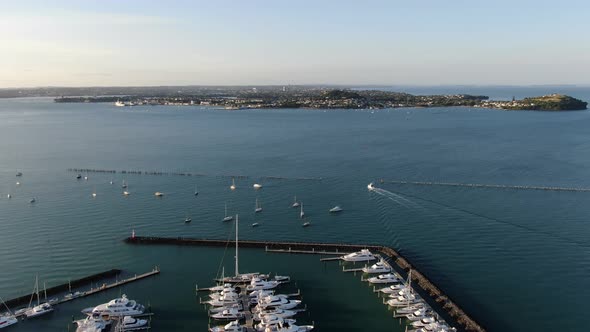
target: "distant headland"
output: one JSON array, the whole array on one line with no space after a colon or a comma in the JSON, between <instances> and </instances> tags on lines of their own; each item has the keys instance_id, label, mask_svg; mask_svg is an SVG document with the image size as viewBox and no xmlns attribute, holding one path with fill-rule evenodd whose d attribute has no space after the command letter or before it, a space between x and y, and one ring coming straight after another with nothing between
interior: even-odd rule
<instances>
[{"instance_id":1,"label":"distant headland","mask_svg":"<svg viewBox=\"0 0 590 332\"><path fill-rule=\"evenodd\" d=\"M191 106L213 106L231 110L237 109L284 108L340 109L375 109L409 107L448 107L459 106L513 110L565 111L570 110L586 110L587 102L566 95L554 94L508 101L502 100L490 100L488 96L464 94L420 95L374 89L352 89L340 87L300 86L262 86L256 87L234 86L187 86L185 87L106 87L84 88L43 88L21 91L14 95L15 91L0 91L0 97L39 96L54 96L57 103L112 103L119 106L156 105Z\"/></svg>"}]
</instances>

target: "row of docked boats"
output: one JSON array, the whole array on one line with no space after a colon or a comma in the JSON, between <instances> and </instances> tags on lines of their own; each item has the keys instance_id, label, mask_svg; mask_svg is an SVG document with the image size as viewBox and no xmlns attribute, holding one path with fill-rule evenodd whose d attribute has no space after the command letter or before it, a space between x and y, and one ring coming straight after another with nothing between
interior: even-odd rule
<instances>
[{"instance_id":1,"label":"row of docked boats","mask_svg":"<svg viewBox=\"0 0 590 332\"><path fill-rule=\"evenodd\" d=\"M339 258L346 262L367 262L377 260L377 262L371 265L366 265L361 269L357 269L369 276L362 279L375 287L377 292L381 295L386 297L384 304L393 309L396 317L407 320L409 331L420 332L449 332L457 331L441 318L411 286L411 269L409 273L406 281L396 272L392 268L387 262L371 252L367 249L363 249L359 251L342 256ZM378 285L382 287L377 289Z\"/></svg>"},{"instance_id":2,"label":"row of docked boats","mask_svg":"<svg viewBox=\"0 0 590 332\"><path fill-rule=\"evenodd\" d=\"M244 332L248 331L271 332L303 332L312 330L314 325L297 325L295 317L298 313L306 309L301 308L302 300L295 298L300 296L299 292L292 294L283 294L276 292L279 287L290 282L290 276L274 276L258 273L239 273L239 262L238 241L239 219L236 214L235 221L236 246L235 261L235 276L217 278L218 286L201 289L210 292L205 300L201 299L200 302L208 306L208 314L211 319L226 324L209 327L209 332Z\"/></svg>"}]
</instances>

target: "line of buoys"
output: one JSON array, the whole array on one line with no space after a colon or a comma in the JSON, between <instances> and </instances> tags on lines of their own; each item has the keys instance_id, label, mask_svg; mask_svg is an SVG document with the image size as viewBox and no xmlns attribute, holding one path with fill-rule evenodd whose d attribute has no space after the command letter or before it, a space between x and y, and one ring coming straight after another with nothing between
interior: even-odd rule
<instances>
[{"instance_id":1,"label":"line of buoys","mask_svg":"<svg viewBox=\"0 0 590 332\"><path fill-rule=\"evenodd\" d=\"M466 187L483 188L506 189L531 190L558 191L585 192L590 192L590 188L561 187L543 186L510 185L485 184L463 183L437 182L404 181L392 180L381 180L380 183L407 184L412 185L435 186L443 186Z\"/></svg>"},{"instance_id":2,"label":"line of buoys","mask_svg":"<svg viewBox=\"0 0 590 332\"><path fill-rule=\"evenodd\" d=\"M232 178L240 180L255 178L270 180L287 180L310 181L320 181L324 178L318 177L319 178L307 177L293 177L271 176L263 176L257 177L246 175L233 175L225 174L209 175L201 173L185 172L161 171L130 170L95 169L83 168L68 168L68 171L80 173L102 173L117 174L148 175L161 176L165 175L182 176L195 176L199 177L212 176L219 178L226 178L230 179Z\"/></svg>"}]
</instances>

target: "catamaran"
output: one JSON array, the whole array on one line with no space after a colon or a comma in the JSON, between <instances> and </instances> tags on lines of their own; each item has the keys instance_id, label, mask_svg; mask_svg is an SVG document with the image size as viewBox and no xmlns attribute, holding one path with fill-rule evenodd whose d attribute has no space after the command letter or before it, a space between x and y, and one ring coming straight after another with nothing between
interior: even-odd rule
<instances>
[{"instance_id":1,"label":"catamaran","mask_svg":"<svg viewBox=\"0 0 590 332\"><path fill-rule=\"evenodd\" d=\"M225 203L225 211L224 218L221 220L224 222L232 221L233 220L233 216L229 215L228 217L227 210L227 203Z\"/></svg>"},{"instance_id":2,"label":"catamaran","mask_svg":"<svg viewBox=\"0 0 590 332\"><path fill-rule=\"evenodd\" d=\"M48 303L40 303L38 277L36 277L35 288L37 299L37 306L35 306L31 308L29 303L29 307L24 313L27 318L31 318L40 316L54 311L53 307Z\"/></svg>"},{"instance_id":3,"label":"catamaran","mask_svg":"<svg viewBox=\"0 0 590 332\"><path fill-rule=\"evenodd\" d=\"M255 214L256 213L262 212L262 208L260 204L259 203L258 198L256 198L255 210Z\"/></svg>"}]
</instances>

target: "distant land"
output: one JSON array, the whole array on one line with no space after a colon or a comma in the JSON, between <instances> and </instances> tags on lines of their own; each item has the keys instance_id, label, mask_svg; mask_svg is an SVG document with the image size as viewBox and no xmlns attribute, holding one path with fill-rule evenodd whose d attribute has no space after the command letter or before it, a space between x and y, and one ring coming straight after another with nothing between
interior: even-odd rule
<instances>
[{"instance_id":1,"label":"distant land","mask_svg":"<svg viewBox=\"0 0 590 332\"><path fill-rule=\"evenodd\" d=\"M367 90L328 86L173 86L151 87L82 87L78 88L56 87L21 89L0 89L0 98L29 97L55 97L55 103L115 103L119 106L158 105L169 105L184 106L199 105L221 107L227 109L290 108L335 109L372 109L410 107L439 107L462 106L511 110L543 110L550 111L583 110L587 108L587 103L569 96L558 94L524 98L520 100L502 101L489 100L489 96L464 94L428 95L418 95L374 89Z\"/></svg>"}]
</instances>

